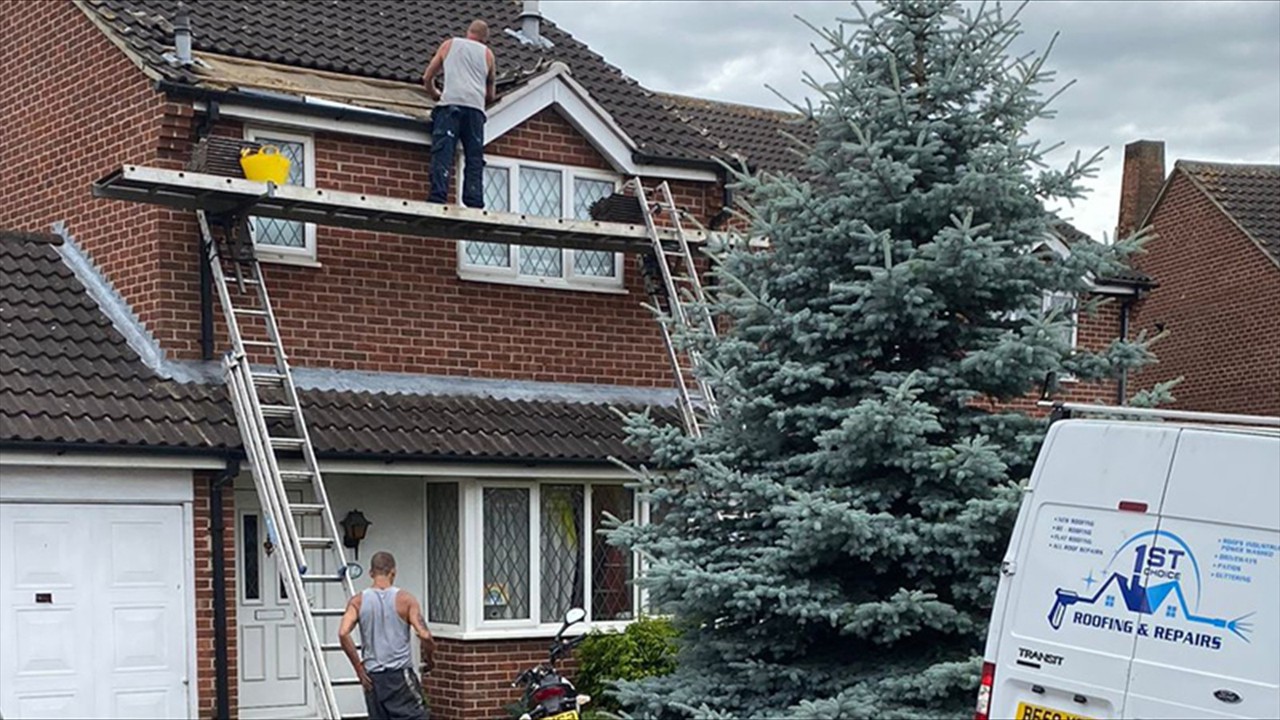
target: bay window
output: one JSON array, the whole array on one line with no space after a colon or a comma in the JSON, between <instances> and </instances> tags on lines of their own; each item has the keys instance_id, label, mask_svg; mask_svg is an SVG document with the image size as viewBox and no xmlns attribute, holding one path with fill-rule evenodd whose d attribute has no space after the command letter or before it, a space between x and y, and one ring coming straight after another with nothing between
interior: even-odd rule
<instances>
[{"instance_id":1,"label":"bay window","mask_svg":"<svg viewBox=\"0 0 1280 720\"><path fill-rule=\"evenodd\" d=\"M636 517L640 509L634 491L617 483L545 481L483 481L428 484L427 498L427 620L446 635L495 637L547 634L557 628L568 609L583 607L591 624L625 622L637 617L640 596L635 586L636 562L632 552L609 545L602 533L609 514L625 521Z\"/></svg>"},{"instance_id":2,"label":"bay window","mask_svg":"<svg viewBox=\"0 0 1280 720\"><path fill-rule=\"evenodd\" d=\"M466 241L459 243L459 275L465 279L560 288L617 292L622 288L622 259L619 253ZM566 167L504 158L488 158L484 170L485 207L489 210L556 218L589 219L590 205L614 192L618 185L618 177L598 170Z\"/></svg>"}]
</instances>

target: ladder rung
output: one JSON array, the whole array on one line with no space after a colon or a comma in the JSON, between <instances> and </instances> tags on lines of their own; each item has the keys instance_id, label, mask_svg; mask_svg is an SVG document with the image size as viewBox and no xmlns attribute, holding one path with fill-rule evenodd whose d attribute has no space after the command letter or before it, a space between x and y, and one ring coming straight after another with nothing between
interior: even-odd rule
<instances>
[{"instance_id":1,"label":"ladder rung","mask_svg":"<svg viewBox=\"0 0 1280 720\"><path fill-rule=\"evenodd\" d=\"M351 678L335 678L331 679L331 685L336 687L355 686L360 685L360 679L353 677Z\"/></svg>"},{"instance_id":2,"label":"ladder rung","mask_svg":"<svg viewBox=\"0 0 1280 720\"><path fill-rule=\"evenodd\" d=\"M283 382L285 376L279 373L265 372L253 372L252 379L255 384L269 386Z\"/></svg>"},{"instance_id":3,"label":"ladder rung","mask_svg":"<svg viewBox=\"0 0 1280 720\"><path fill-rule=\"evenodd\" d=\"M224 280L227 284L236 285L242 284L247 285L257 285L258 283L257 279L247 278L238 279L234 277L224 277ZM226 273L224 270L224 275L233 275L233 273Z\"/></svg>"},{"instance_id":4,"label":"ladder rung","mask_svg":"<svg viewBox=\"0 0 1280 720\"><path fill-rule=\"evenodd\" d=\"M300 545L305 549L326 549L334 546L334 542L331 538L321 537L303 537L299 538Z\"/></svg>"},{"instance_id":5,"label":"ladder rung","mask_svg":"<svg viewBox=\"0 0 1280 720\"><path fill-rule=\"evenodd\" d=\"M278 418L285 417L292 417L294 414L294 407L286 405L260 405L263 417L274 417Z\"/></svg>"},{"instance_id":6,"label":"ladder rung","mask_svg":"<svg viewBox=\"0 0 1280 720\"><path fill-rule=\"evenodd\" d=\"M281 471L280 474L282 481L287 482L306 482L311 480L313 476L310 471Z\"/></svg>"},{"instance_id":7,"label":"ladder rung","mask_svg":"<svg viewBox=\"0 0 1280 720\"><path fill-rule=\"evenodd\" d=\"M325 508L324 504L290 503L290 510L296 514L322 514Z\"/></svg>"},{"instance_id":8,"label":"ladder rung","mask_svg":"<svg viewBox=\"0 0 1280 720\"><path fill-rule=\"evenodd\" d=\"M269 437L268 439L272 447L280 449L299 449L305 444L305 440L301 438L281 437Z\"/></svg>"},{"instance_id":9,"label":"ladder rung","mask_svg":"<svg viewBox=\"0 0 1280 720\"><path fill-rule=\"evenodd\" d=\"M302 575L301 578L302 582L307 583L341 582L345 579L344 576L335 574L331 575Z\"/></svg>"},{"instance_id":10,"label":"ladder rung","mask_svg":"<svg viewBox=\"0 0 1280 720\"><path fill-rule=\"evenodd\" d=\"M266 317L268 314L267 310L243 308L233 308L233 313L237 315L242 315Z\"/></svg>"},{"instance_id":11,"label":"ladder rung","mask_svg":"<svg viewBox=\"0 0 1280 720\"><path fill-rule=\"evenodd\" d=\"M259 347L275 348L276 344L272 341L252 340L241 340L242 344L246 346Z\"/></svg>"},{"instance_id":12,"label":"ladder rung","mask_svg":"<svg viewBox=\"0 0 1280 720\"><path fill-rule=\"evenodd\" d=\"M316 618L341 618L347 611L346 607L312 607L310 614Z\"/></svg>"}]
</instances>

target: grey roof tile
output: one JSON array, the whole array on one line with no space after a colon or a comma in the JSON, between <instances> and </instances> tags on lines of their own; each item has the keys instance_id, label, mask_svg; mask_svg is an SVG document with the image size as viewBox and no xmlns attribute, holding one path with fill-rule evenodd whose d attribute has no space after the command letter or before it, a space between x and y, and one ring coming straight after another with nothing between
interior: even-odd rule
<instances>
[{"instance_id":1,"label":"grey roof tile","mask_svg":"<svg viewBox=\"0 0 1280 720\"><path fill-rule=\"evenodd\" d=\"M798 113L673 94L659 94L667 107L688 123L700 128L705 136L716 144L720 157L728 162L738 158L746 162L750 169L777 172L797 172L803 164L803 157L796 154L797 145L788 135L803 142L812 142L816 137L816 127Z\"/></svg>"},{"instance_id":2,"label":"grey roof tile","mask_svg":"<svg viewBox=\"0 0 1280 720\"><path fill-rule=\"evenodd\" d=\"M158 376L144 365L64 264L56 249L58 237L0 231L0 443L36 443L47 442L163 448L192 448L216 451L238 448L241 442L222 387L172 381ZM489 398L304 390L300 393L317 452L327 455L505 459L553 461L602 461L612 456L628 460L642 459L637 450L625 444L621 422L608 405L586 403L521 401ZM658 410L671 422L676 418L669 410Z\"/></svg>"}]
</instances>

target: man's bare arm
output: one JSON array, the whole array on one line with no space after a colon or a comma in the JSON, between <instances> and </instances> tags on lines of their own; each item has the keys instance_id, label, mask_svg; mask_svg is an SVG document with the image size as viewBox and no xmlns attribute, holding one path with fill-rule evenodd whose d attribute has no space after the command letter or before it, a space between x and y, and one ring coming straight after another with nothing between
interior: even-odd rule
<instances>
[{"instance_id":1,"label":"man's bare arm","mask_svg":"<svg viewBox=\"0 0 1280 720\"><path fill-rule=\"evenodd\" d=\"M366 691L371 690L372 682L367 673L360 658L354 642L351 637L351 633L358 622L362 595L358 594L350 599L342 616L338 635L340 644L349 661L355 670L358 678Z\"/></svg>"},{"instance_id":2,"label":"man's bare arm","mask_svg":"<svg viewBox=\"0 0 1280 720\"><path fill-rule=\"evenodd\" d=\"M488 73L486 87L486 102L491 103L495 101L496 97L496 63L495 58L491 50L486 50L487 54Z\"/></svg>"},{"instance_id":3,"label":"man's bare arm","mask_svg":"<svg viewBox=\"0 0 1280 720\"><path fill-rule=\"evenodd\" d=\"M451 38L444 41L440 46L426 68L423 77L423 83L430 96L435 100L439 100L441 96L441 91L436 85L435 80L442 69L444 60L451 45Z\"/></svg>"},{"instance_id":4,"label":"man's bare arm","mask_svg":"<svg viewBox=\"0 0 1280 720\"><path fill-rule=\"evenodd\" d=\"M434 666L435 641L426 624L422 615L420 603L412 594L402 591L402 595L406 597L406 619L419 638L422 644L423 655L422 660L426 669L431 670Z\"/></svg>"}]
</instances>

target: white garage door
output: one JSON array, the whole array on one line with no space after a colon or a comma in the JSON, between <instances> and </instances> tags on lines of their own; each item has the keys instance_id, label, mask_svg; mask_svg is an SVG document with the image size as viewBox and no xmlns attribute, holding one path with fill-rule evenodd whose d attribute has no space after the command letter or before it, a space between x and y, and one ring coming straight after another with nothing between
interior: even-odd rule
<instances>
[{"instance_id":1,"label":"white garage door","mask_svg":"<svg viewBox=\"0 0 1280 720\"><path fill-rule=\"evenodd\" d=\"M180 506L22 504L4 503L0 505L0 713L5 718L175 718L188 716L186 680L187 652L183 562L184 536Z\"/></svg>"}]
</instances>

